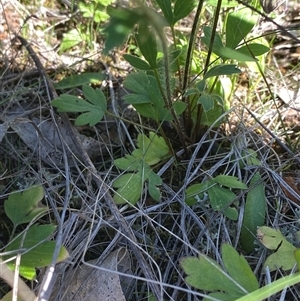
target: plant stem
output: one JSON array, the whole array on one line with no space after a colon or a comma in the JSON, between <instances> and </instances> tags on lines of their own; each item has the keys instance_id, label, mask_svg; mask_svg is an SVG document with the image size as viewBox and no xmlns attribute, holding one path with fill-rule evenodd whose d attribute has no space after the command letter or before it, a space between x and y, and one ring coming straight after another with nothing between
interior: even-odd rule
<instances>
[{"instance_id":1,"label":"plant stem","mask_svg":"<svg viewBox=\"0 0 300 301\"><path fill-rule=\"evenodd\" d=\"M221 10L222 0L218 0L218 1L215 12L214 19L213 19L214 21L212 29L212 31L210 43L207 55L205 66L203 74L205 75L207 71L210 61L211 54L212 54L215 37L217 25L218 23L220 11Z\"/></svg>"}]
</instances>

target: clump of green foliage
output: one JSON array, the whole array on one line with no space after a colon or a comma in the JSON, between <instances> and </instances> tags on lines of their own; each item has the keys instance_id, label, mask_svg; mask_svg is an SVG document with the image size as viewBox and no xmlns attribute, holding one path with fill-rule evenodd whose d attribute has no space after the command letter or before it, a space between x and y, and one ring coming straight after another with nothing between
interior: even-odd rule
<instances>
[{"instance_id":1,"label":"clump of green foliage","mask_svg":"<svg viewBox=\"0 0 300 301\"><path fill-rule=\"evenodd\" d=\"M36 276L36 268L45 267L51 263L56 243L53 239L53 234L56 228L56 226L52 224L38 223L41 217L42 217L49 212L49 208L40 203L44 196L44 191L42 186L33 186L21 192L11 193L8 198L4 203L4 209L7 216L13 224L13 229L9 241L0 257L0 258L11 270L15 270L18 258L20 255L20 260L18 264L18 270L20 275L29 280L34 280ZM61 247L57 259L58 262L64 260L69 256L65 247ZM19 233L15 234L19 226L26 224L28 225Z\"/></svg>"},{"instance_id":2,"label":"clump of green foliage","mask_svg":"<svg viewBox=\"0 0 300 301\"><path fill-rule=\"evenodd\" d=\"M251 36L251 32L258 20L259 15L234 1L205 1L214 13L211 26L201 24L201 17L205 12L204 1L184 0L155 0L152 7L147 7L140 1L135 1L136 6L130 9L108 7L109 21L104 31L106 35L105 53L120 45L130 36L135 41L136 52L124 54L124 58L134 68L134 72L126 76L123 86L131 92L123 98L127 105L132 105L142 118L151 119L157 126L156 131L138 134L136 149L132 153L114 161L115 167L125 172L112 185L116 188L114 199L117 204L129 203L133 205L137 203L146 184L150 196L157 201L161 198L158 186L162 184L162 180L155 172L155 166L177 152L162 125L167 122L177 135L180 147L188 154L188 148L200 139L204 129L208 127L218 127L224 120L225 114L229 107L231 94L234 90L237 76L241 71L240 66L259 64L269 49L261 39ZM209 257L202 255L198 258L182 258L181 265L187 275L187 283L198 289L212 292L210 296L222 300L261 300L282 289L286 285L292 285L298 281L299 274L278 280L268 287L259 289L258 282L244 257L239 255L230 245L224 245L222 249L223 261L226 271ZM236 221L239 216L236 201L240 193L247 193L240 244L245 252L250 253L254 248L256 228L264 225L266 204L264 184L259 173L255 173L248 186L236 177L222 174L188 186L185 192L186 205L192 206L207 193L213 211L225 214L228 219ZM74 122L78 125L95 125L107 112L106 99L99 89L94 90L83 83L83 98L63 94L51 102L60 112L75 112L80 114ZM190 35L184 35L177 29L177 25L195 9ZM241 165L260 165L259 161L250 149ZM220 12L223 7L236 9L228 10L225 17L220 21ZM200 39L202 44L201 51L196 47L199 30L203 33ZM292 263L299 262L299 250L295 251Z\"/></svg>"}]
</instances>

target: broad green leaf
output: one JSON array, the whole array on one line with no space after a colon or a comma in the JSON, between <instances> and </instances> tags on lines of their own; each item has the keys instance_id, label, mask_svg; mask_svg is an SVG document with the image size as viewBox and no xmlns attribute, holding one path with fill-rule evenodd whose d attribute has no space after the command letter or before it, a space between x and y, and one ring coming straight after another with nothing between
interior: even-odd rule
<instances>
[{"instance_id":1,"label":"broad green leaf","mask_svg":"<svg viewBox=\"0 0 300 301\"><path fill-rule=\"evenodd\" d=\"M270 272L280 269L285 271L290 270L294 267L297 262L294 256L295 249L297 248L287 241L285 237L281 234L280 230L276 230L269 227L264 226L257 229L257 237L262 244L267 248L271 250L275 250L275 252L269 256L264 263L263 268L269 267Z\"/></svg>"},{"instance_id":2,"label":"broad green leaf","mask_svg":"<svg viewBox=\"0 0 300 301\"><path fill-rule=\"evenodd\" d=\"M193 0L176 0L175 2L173 15L174 13L173 21L173 25L180 20L184 18L189 15L194 8L195 6L195 1Z\"/></svg>"},{"instance_id":3,"label":"broad green leaf","mask_svg":"<svg viewBox=\"0 0 300 301\"><path fill-rule=\"evenodd\" d=\"M122 175L113 182L113 187L117 188L117 192L115 194L113 198L117 205L118 204L124 204L128 202L132 204L135 204L140 198L142 193L143 187L143 183L142 178L140 173L135 174L133 173L130 173Z\"/></svg>"},{"instance_id":4,"label":"broad green leaf","mask_svg":"<svg viewBox=\"0 0 300 301\"><path fill-rule=\"evenodd\" d=\"M97 83L103 80L104 78L104 74L100 73L81 73L83 74L79 74L68 76L70 77L65 78L57 83L53 84L56 89L65 89L72 88L84 85L93 83Z\"/></svg>"},{"instance_id":5,"label":"broad green leaf","mask_svg":"<svg viewBox=\"0 0 300 301\"><path fill-rule=\"evenodd\" d=\"M104 33L106 33L107 37L105 44L104 54L106 54L115 47L120 45L124 42L127 37L131 32L136 24L140 21L141 15L138 10L134 10L115 8L110 7L106 10L111 17L109 23L105 29L104 28Z\"/></svg>"},{"instance_id":6,"label":"broad green leaf","mask_svg":"<svg viewBox=\"0 0 300 301\"><path fill-rule=\"evenodd\" d=\"M196 85L195 85L199 92L204 92L206 88L207 84L208 83L204 80L201 80L197 82ZM207 73L208 73L211 71L209 70Z\"/></svg>"},{"instance_id":7,"label":"broad green leaf","mask_svg":"<svg viewBox=\"0 0 300 301\"><path fill-rule=\"evenodd\" d=\"M44 190L42 186L33 186L21 192L17 192L10 194L8 198L4 203L4 209L6 214L13 223L15 227L21 224L28 223L32 221L33 219L41 216L48 211L48 207L45 206L40 203L44 196Z\"/></svg>"},{"instance_id":8,"label":"broad green leaf","mask_svg":"<svg viewBox=\"0 0 300 301\"><path fill-rule=\"evenodd\" d=\"M162 137L157 136L154 132L150 132L149 135L149 139L146 135L142 134L139 134L137 140L137 145L140 150L143 150L143 159L149 166L154 165L161 161L169 152L169 149L165 141Z\"/></svg>"},{"instance_id":9,"label":"broad green leaf","mask_svg":"<svg viewBox=\"0 0 300 301\"><path fill-rule=\"evenodd\" d=\"M119 158L115 160L114 161L114 165L118 168L124 170L130 171L134 171L138 169L139 165L141 164L141 160L142 156L140 157L136 157L132 155L126 154L124 158Z\"/></svg>"},{"instance_id":10,"label":"broad green leaf","mask_svg":"<svg viewBox=\"0 0 300 301\"><path fill-rule=\"evenodd\" d=\"M247 55L239 52L239 51L226 47L221 47L223 48L216 48L214 51L216 54L224 59L230 59L235 60L241 62L255 62L258 60L250 55Z\"/></svg>"},{"instance_id":11,"label":"broad green leaf","mask_svg":"<svg viewBox=\"0 0 300 301\"><path fill-rule=\"evenodd\" d=\"M259 284L257 279L250 267L244 256L238 254L238 253L231 245L227 244L222 244L222 257L225 268L229 275L245 289L249 293L258 289L259 288Z\"/></svg>"},{"instance_id":12,"label":"broad green leaf","mask_svg":"<svg viewBox=\"0 0 300 301\"><path fill-rule=\"evenodd\" d=\"M246 200L243 219L242 225L241 236L240 240L242 248L249 254L254 248L256 239L255 234L257 230L257 227L264 225L266 210L266 201L264 184L261 180L261 175L257 172L251 180L250 185L250 189L247 195Z\"/></svg>"},{"instance_id":13,"label":"broad green leaf","mask_svg":"<svg viewBox=\"0 0 300 301\"><path fill-rule=\"evenodd\" d=\"M205 182L197 184L194 184L187 188L185 194L185 202L190 206L191 206L197 203L197 198L202 199L203 199L204 195L204 192L206 192L208 187L208 183L206 180Z\"/></svg>"},{"instance_id":14,"label":"broad green leaf","mask_svg":"<svg viewBox=\"0 0 300 301\"><path fill-rule=\"evenodd\" d=\"M215 100L214 99L211 95L206 93L202 93L199 98L198 97L197 103L202 105L203 109L205 113L213 109L214 107Z\"/></svg>"},{"instance_id":15,"label":"broad green leaf","mask_svg":"<svg viewBox=\"0 0 300 301\"><path fill-rule=\"evenodd\" d=\"M29 228L29 229L25 234L21 234L9 244L5 250L7 252L21 249L25 249L30 250L21 255L20 274L25 277L32 280L35 276L35 267L43 267L48 265L51 263L56 243L53 241L47 241L41 242L49 237L54 231L56 227L52 225L39 225L35 224ZM58 261L61 261L67 258L69 255L65 248L61 246L60 252L58 257ZM7 263L10 268L14 270L15 266L15 261L10 261ZM4 259L9 259L9 256L5 256ZM20 243L23 241L23 244Z\"/></svg>"},{"instance_id":16,"label":"broad green leaf","mask_svg":"<svg viewBox=\"0 0 300 301\"><path fill-rule=\"evenodd\" d=\"M178 116L182 114L185 110L187 107L187 103L179 101L176 101L173 106L175 112Z\"/></svg>"},{"instance_id":17,"label":"broad green leaf","mask_svg":"<svg viewBox=\"0 0 300 301\"><path fill-rule=\"evenodd\" d=\"M204 26L204 30L203 28L204 33L204 37L201 38L202 42L209 48L210 47L210 43L212 35L212 28L207 26ZM222 41L222 40L219 34L217 33L216 32L214 39L213 48L213 52L217 53L216 51L224 47Z\"/></svg>"},{"instance_id":18,"label":"broad green leaf","mask_svg":"<svg viewBox=\"0 0 300 301\"><path fill-rule=\"evenodd\" d=\"M150 85L149 78L145 72L140 71L138 72L129 74L126 78L123 83L124 87L134 92L139 96L143 96L143 99L141 103L149 103L152 101L151 100L148 93L149 85ZM129 103L139 103L139 101L134 102L132 101ZM136 96L135 94L132 95Z\"/></svg>"},{"instance_id":19,"label":"broad green leaf","mask_svg":"<svg viewBox=\"0 0 300 301\"><path fill-rule=\"evenodd\" d=\"M152 70L151 66L145 61L141 59L138 57L128 54L124 54L123 56L125 60L129 62L131 65L132 66L138 70L146 70L144 71Z\"/></svg>"},{"instance_id":20,"label":"broad green leaf","mask_svg":"<svg viewBox=\"0 0 300 301\"><path fill-rule=\"evenodd\" d=\"M81 33L77 29L73 28L68 32L63 35L63 38L61 43L59 52L61 53L68 49L69 49L77 45L83 41L83 37Z\"/></svg>"},{"instance_id":21,"label":"broad green leaf","mask_svg":"<svg viewBox=\"0 0 300 301\"><path fill-rule=\"evenodd\" d=\"M169 121L173 119L172 115L169 111L165 106L165 103L155 77L146 74L142 71L131 74L127 76L124 82L124 87L131 90L133 93L125 95L124 98L125 102L133 105L140 115L158 121Z\"/></svg>"},{"instance_id":22,"label":"broad green leaf","mask_svg":"<svg viewBox=\"0 0 300 301\"><path fill-rule=\"evenodd\" d=\"M219 126L223 121L222 119L217 123L214 122L224 113L224 110L222 106L220 105L218 100L214 97L214 108L206 112L204 110L201 116L201 124L204 125L211 126L213 123L215 127Z\"/></svg>"},{"instance_id":23,"label":"broad green leaf","mask_svg":"<svg viewBox=\"0 0 300 301\"><path fill-rule=\"evenodd\" d=\"M245 8L240 9L228 14L226 24L226 47L233 49L235 49L242 40L245 39L248 34L252 29L258 20L258 16L254 14L250 9L245 7Z\"/></svg>"},{"instance_id":24,"label":"broad green leaf","mask_svg":"<svg viewBox=\"0 0 300 301\"><path fill-rule=\"evenodd\" d=\"M52 100L51 104L58 109L59 112L81 112L82 114L77 117L75 121L75 125L80 126L88 124L91 126L93 126L99 122L103 117L107 109L107 104L106 99L102 91L99 89L94 90L94 89L88 86L83 86L84 95L89 101L71 95L65 94L60 95L57 99Z\"/></svg>"},{"instance_id":25,"label":"broad green leaf","mask_svg":"<svg viewBox=\"0 0 300 301\"><path fill-rule=\"evenodd\" d=\"M139 27L138 34L135 35L139 48L142 54L152 69L156 69L157 67L157 45L156 38L152 31L151 31L146 23L141 21L139 24Z\"/></svg>"},{"instance_id":26,"label":"broad green leaf","mask_svg":"<svg viewBox=\"0 0 300 301\"><path fill-rule=\"evenodd\" d=\"M262 55L266 53L271 49L266 46L262 44L254 43L249 43L251 44L237 48L236 51L238 51L240 53L244 54L248 56L252 56L252 55L256 57Z\"/></svg>"},{"instance_id":27,"label":"broad green leaf","mask_svg":"<svg viewBox=\"0 0 300 301\"><path fill-rule=\"evenodd\" d=\"M171 27L173 24L173 13L171 4L171 0L155 0L157 4L158 4L161 9L163 13L165 18Z\"/></svg>"},{"instance_id":28,"label":"broad green leaf","mask_svg":"<svg viewBox=\"0 0 300 301\"><path fill-rule=\"evenodd\" d=\"M219 264L215 261L206 256L201 254L199 258L193 257L188 257L180 259L180 264L186 274L189 275L185 279L186 283L198 289L212 292L217 291L221 291L231 295L236 299L229 299L231 300L235 300L239 297L245 295L245 291L241 289L229 275L223 271Z\"/></svg>"},{"instance_id":29,"label":"broad green leaf","mask_svg":"<svg viewBox=\"0 0 300 301\"><path fill-rule=\"evenodd\" d=\"M155 201L159 201L159 200L161 196L160 189L154 185L150 182L149 181L148 187L148 191L150 195Z\"/></svg>"},{"instance_id":30,"label":"broad green leaf","mask_svg":"<svg viewBox=\"0 0 300 301\"><path fill-rule=\"evenodd\" d=\"M219 175L212 180L220 185L225 186L230 188L241 189L247 189L247 185L240 181L239 181L237 177L225 175Z\"/></svg>"},{"instance_id":31,"label":"broad green leaf","mask_svg":"<svg viewBox=\"0 0 300 301\"><path fill-rule=\"evenodd\" d=\"M242 72L236 65L232 64L221 64L217 65L208 70L208 71L203 78L204 80L210 77L224 75L238 74Z\"/></svg>"},{"instance_id":32,"label":"broad green leaf","mask_svg":"<svg viewBox=\"0 0 300 301\"><path fill-rule=\"evenodd\" d=\"M218 185L214 185L209 188L207 192L208 192L210 202L213 209L217 211L223 212L226 217L233 220L237 220L238 214L236 208L230 207L231 203L235 200L236 196L233 192L228 189L221 187Z\"/></svg>"},{"instance_id":33,"label":"broad green leaf","mask_svg":"<svg viewBox=\"0 0 300 301\"><path fill-rule=\"evenodd\" d=\"M294 249L294 257L296 261L298 270L300 270L300 249L296 249L295 251Z\"/></svg>"}]
</instances>

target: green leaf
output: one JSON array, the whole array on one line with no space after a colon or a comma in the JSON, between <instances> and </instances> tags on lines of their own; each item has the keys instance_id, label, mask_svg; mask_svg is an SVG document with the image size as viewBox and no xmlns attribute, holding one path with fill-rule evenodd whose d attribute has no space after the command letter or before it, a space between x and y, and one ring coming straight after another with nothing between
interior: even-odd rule
<instances>
[{"instance_id":1,"label":"green leaf","mask_svg":"<svg viewBox=\"0 0 300 301\"><path fill-rule=\"evenodd\" d=\"M157 175L157 174L152 171L149 173L148 180L148 190L150 195L155 201L159 201L161 195L160 193L160 189L157 187L155 186L162 185L162 181L161 177Z\"/></svg>"},{"instance_id":2,"label":"green leaf","mask_svg":"<svg viewBox=\"0 0 300 301\"><path fill-rule=\"evenodd\" d=\"M92 87L85 85L84 84L82 88L84 96L90 103L99 108L104 112L106 111L107 107L106 99L104 93L99 89L93 89Z\"/></svg>"},{"instance_id":3,"label":"green leaf","mask_svg":"<svg viewBox=\"0 0 300 301\"><path fill-rule=\"evenodd\" d=\"M208 190L209 199L212 207L215 211L223 211L225 216L232 220L237 220L238 216L238 213L236 209L228 206L235 200L236 196L233 192L228 189L221 187L217 185L212 185Z\"/></svg>"},{"instance_id":4,"label":"green leaf","mask_svg":"<svg viewBox=\"0 0 300 301\"><path fill-rule=\"evenodd\" d=\"M240 181L239 181L237 177L225 175L219 175L212 180L220 185L225 186L230 188L241 189L247 189L247 185Z\"/></svg>"},{"instance_id":5,"label":"green leaf","mask_svg":"<svg viewBox=\"0 0 300 301\"><path fill-rule=\"evenodd\" d=\"M203 199L204 195L204 192L206 192L208 187L208 183L206 180L206 182L195 184L187 188L185 194L185 202L190 206L191 206L197 203L197 198L202 199Z\"/></svg>"},{"instance_id":6,"label":"green leaf","mask_svg":"<svg viewBox=\"0 0 300 301\"><path fill-rule=\"evenodd\" d=\"M135 204L140 198L142 193L143 185L143 181L141 175L141 174L128 173L123 175L116 179L113 183L113 187L118 188L113 198L117 205L118 204L124 204L128 202L132 204Z\"/></svg>"},{"instance_id":7,"label":"green leaf","mask_svg":"<svg viewBox=\"0 0 300 301\"><path fill-rule=\"evenodd\" d=\"M126 154L124 158L121 158L114 160L114 165L118 168L124 170L133 171L137 170L139 166L141 163L141 157L137 157L130 155Z\"/></svg>"},{"instance_id":8,"label":"green leaf","mask_svg":"<svg viewBox=\"0 0 300 301\"><path fill-rule=\"evenodd\" d=\"M298 270L300 270L300 249L296 249L295 251L294 249L294 257L296 261Z\"/></svg>"},{"instance_id":9,"label":"green leaf","mask_svg":"<svg viewBox=\"0 0 300 301\"><path fill-rule=\"evenodd\" d=\"M256 291L259 287L258 282L248 263L243 256L239 255L231 245L225 244L222 247L222 259L225 267L228 273L221 268L215 261L204 255L200 254L199 258L193 257L188 257L180 259L180 265L188 276L184 279L186 283L200 290L214 292L208 295L210 298L205 298L202 300L211 300L211 298L217 298L219 300L228 300L233 301ZM250 299L253 300L262 300L260 299Z\"/></svg>"},{"instance_id":10,"label":"green leaf","mask_svg":"<svg viewBox=\"0 0 300 301\"><path fill-rule=\"evenodd\" d=\"M211 95L211 97L215 98L213 100L214 104L213 109L210 110L206 112L204 110L201 116L201 124L204 125L211 126L213 123L215 127L216 127L222 123L223 121L222 119L217 123L214 122L224 113L224 109L223 108L219 103L215 96Z\"/></svg>"},{"instance_id":11,"label":"green leaf","mask_svg":"<svg viewBox=\"0 0 300 301\"><path fill-rule=\"evenodd\" d=\"M140 72L130 74L126 78L124 82L124 87L132 91L133 93L125 95L124 98L125 102L133 105L140 115L158 121L169 121L173 119L172 115L169 111L165 106L164 100L156 80L153 76L145 74L146 73L142 71L138 71Z\"/></svg>"},{"instance_id":12,"label":"green leaf","mask_svg":"<svg viewBox=\"0 0 300 301\"><path fill-rule=\"evenodd\" d=\"M198 97L197 103L202 105L204 112L207 112L213 109L214 107L214 103L215 103L214 99L211 95L206 93L202 93L199 98Z\"/></svg>"},{"instance_id":13,"label":"green leaf","mask_svg":"<svg viewBox=\"0 0 300 301\"><path fill-rule=\"evenodd\" d=\"M107 104L106 99L103 93L99 88L95 90L88 86L83 86L84 95L89 101L89 102L81 98L66 94L61 94L57 99L52 100L51 104L58 109L59 112L82 112L82 114L77 117L75 121L75 125L80 126L88 124L91 126L93 126L99 122L103 117L107 109Z\"/></svg>"},{"instance_id":14,"label":"green leaf","mask_svg":"<svg viewBox=\"0 0 300 301\"><path fill-rule=\"evenodd\" d=\"M56 89L65 89L72 88L88 84L94 83L98 83L98 82L103 80L105 76L101 73L81 73L83 74L79 74L68 76L70 77L65 78L57 83L53 84Z\"/></svg>"},{"instance_id":15,"label":"green leaf","mask_svg":"<svg viewBox=\"0 0 300 301\"><path fill-rule=\"evenodd\" d=\"M79 31L77 29L73 28L68 32L63 35L63 38L61 43L59 52L61 53L68 49L69 49L77 45L83 41L83 37Z\"/></svg>"},{"instance_id":16,"label":"green leaf","mask_svg":"<svg viewBox=\"0 0 300 301\"><path fill-rule=\"evenodd\" d=\"M156 38L152 31L150 31L148 26L145 22L141 22L140 21L139 26L138 34L135 35L140 50L142 54L153 70L157 68L157 47Z\"/></svg>"},{"instance_id":17,"label":"green leaf","mask_svg":"<svg viewBox=\"0 0 300 301\"><path fill-rule=\"evenodd\" d=\"M29 223L34 219L41 216L48 211L48 207L45 206L40 203L44 196L44 190L42 186L33 186L22 192L17 192L10 194L8 198L4 203L4 209L6 214L13 223L16 228L19 224Z\"/></svg>"},{"instance_id":18,"label":"green leaf","mask_svg":"<svg viewBox=\"0 0 300 301\"><path fill-rule=\"evenodd\" d=\"M271 250L277 250L267 258L263 266L264 270L268 266L271 272L276 270L281 269L285 271L290 270L294 267L297 262L294 256L295 249L297 248L287 241L285 237L281 234L280 230L276 230L269 227L264 226L257 229L257 236L260 242L267 248Z\"/></svg>"},{"instance_id":19,"label":"green leaf","mask_svg":"<svg viewBox=\"0 0 300 301\"><path fill-rule=\"evenodd\" d=\"M201 38L202 42L208 47L210 47L210 43L212 35L212 28L207 26L204 26L203 33L204 31L204 37ZM216 32L214 39L213 48L213 52L217 51L217 50L222 48L224 47L222 41L222 40L219 34L217 33Z\"/></svg>"},{"instance_id":20,"label":"green leaf","mask_svg":"<svg viewBox=\"0 0 300 301\"><path fill-rule=\"evenodd\" d=\"M138 70L146 70L144 71L152 70L151 66L145 61L135 56L128 54L124 54L123 56L125 60L129 62L131 66L132 66Z\"/></svg>"},{"instance_id":21,"label":"green leaf","mask_svg":"<svg viewBox=\"0 0 300 301\"><path fill-rule=\"evenodd\" d=\"M193 0L176 0L174 7L174 10L173 15L174 13L173 21L173 25L180 20L184 18L189 15L194 8L195 6L195 1Z\"/></svg>"},{"instance_id":22,"label":"green leaf","mask_svg":"<svg viewBox=\"0 0 300 301\"><path fill-rule=\"evenodd\" d=\"M229 294L231 298L228 300L235 300L240 297L246 294L246 291L236 285L236 282L227 274L223 271L219 264L215 261L206 256L201 254L199 258L193 257L188 257L180 259L180 264L184 271L188 275L185 279L185 282L190 285L200 290L211 291L221 291Z\"/></svg>"},{"instance_id":23,"label":"green leaf","mask_svg":"<svg viewBox=\"0 0 300 301\"><path fill-rule=\"evenodd\" d=\"M129 34L130 34L134 27L140 20L141 16L138 10L132 10L108 7L107 12L111 17L109 23L103 32L107 34L107 38L105 44L104 54L108 54L109 51L115 47L121 45L125 40Z\"/></svg>"},{"instance_id":24,"label":"green leaf","mask_svg":"<svg viewBox=\"0 0 300 301\"><path fill-rule=\"evenodd\" d=\"M246 260L243 256L238 254L238 253L231 245L227 244L222 244L222 257L224 264L225 268L229 275L245 289L249 293L258 289L259 288L259 284L257 279Z\"/></svg>"},{"instance_id":25,"label":"green leaf","mask_svg":"<svg viewBox=\"0 0 300 301\"><path fill-rule=\"evenodd\" d=\"M204 80L210 77L224 75L238 74L242 72L236 65L232 64L220 64L213 67L209 70L208 71L203 78Z\"/></svg>"},{"instance_id":26,"label":"green leaf","mask_svg":"<svg viewBox=\"0 0 300 301\"><path fill-rule=\"evenodd\" d=\"M173 105L174 110L177 115L179 116L180 115L184 112L187 107L187 103L179 101L176 101Z\"/></svg>"},{"instance_id":27,"label":"green leaf","mask_svg":"<svg viewBox=\"0 0 300 301\"><path fill-rule=\"evenodd\" d=\"M154 132L150 132L149 135L149 139L146 135L142 134L139 134L137 140L137 145L139 149L143 150L143 159L149 166L154 165L161 161L169 152L169 149L165 141L162 137L157 136Z\"/></svg>"},{"instance_id":28,"label":"green leaf","mask_svg":"<svg viewBox=\"0 0 300 301\"><path fill-rule=\"evenodd\" d=\"M257 172L251 180L250 185L250 189L247 195L246 200L243 219L242 225L241 236L241 240L240 238L242 249L249 253L254 249L255 245L255 234L258 227L263 225L265 220L266 208L266 201L264 184L261 180L261 175Z\"/></svg>"},{"instance_id":29,"label":"green leaf","mask_svg":"<svg viewBox=\"0 0 300 301\"><path fill-rule=\"evenodd\" d=\"M236 51L238 51L238 52L248 56L252 56L252 55L256 57L257 56L263 55L263 54L267 53L270 49L266 46L262 44L254 43L249 43L251 44L237 48Z\"/></svg>"},{"instance_id":30,"label":"green leaf","mask_svg":"<svg viewBox=\"0 0 300 301\"><path fill-rule=\"evenodd\" d=\"M245 39L248 34L252 29L256 23L258 19L257 15L253 14L253 12L248 8L243 8L228 14L227 18L226 27L226 46L234 50L242 40Z\"/></svg>"},{"instance_id":31,"label":"green leaf","mask_svg":"<svg viewBox=\"0 0 300 301\"><path fill-rule=\"evenodd\" d=\"M239 51L226 47L221 47L223 48L214 49L214 53L216 53L216 54L224 59L230 59L235 60L241 62L245 62L250 61L254 62L258 60L250 55L247 55L239 52Z\"/></svg>"},{"instance_id":32,"label":"green leaf","mask_svg":"<svg viewBox=\"0 0 300 301\"><path fill-rule=\"evenodd\" d=\"M165 18L171 27L174 23L173 22L173 13L171 4L171 0L155 0L157 4L158 4L161 9L163 13Z\"/></svg>"},{"instance_id":33,"label":"green leaf","mask_svg":"<svg viewBox=\"0 0 300 301\"><path fill-rule=\"evenodd\" d=\"M56 227L52 225L37 225L35 224L28 229L28 231L24 234L21 234L10 243L5 250L5 252L8 252L21 249L20 248L24 249L29 250L21 255L20 270L20 274L28 279L32 280L35 276L35 267L45 267L51 263L56 243L53 241L43 241L46 239L53 233ZM65 248L61 246L60 252L58 258L58 262L66 259L69 255ZM13 270L15 269L15 261L10 261L6 264ZM4 259L9 259L9 256L5 256ZM25 240L23 236L24 236L25 235ZM23 244L20 243L23 241Z\"/></svg>"}]
</instances>

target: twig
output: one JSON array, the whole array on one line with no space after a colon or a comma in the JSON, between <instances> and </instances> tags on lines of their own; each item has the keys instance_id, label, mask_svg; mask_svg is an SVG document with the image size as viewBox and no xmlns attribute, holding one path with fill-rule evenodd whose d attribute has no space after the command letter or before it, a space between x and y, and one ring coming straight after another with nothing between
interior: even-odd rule
<instances>
[{"instance_id":1,"label":"twig","mask_svg":"<svg viewBox=\"0 0 300 301\"><path fill-rule=\"evenodd\" d=\"M20 298L25 301L37 301L36 296L25 283L19 276L18 278L18 294ZM2 261L1 257L0 260L0 277L8 284L13 288L15 283L14 276L15 273L8 268L6 263Z\"/></svg>"}]
</instances>

